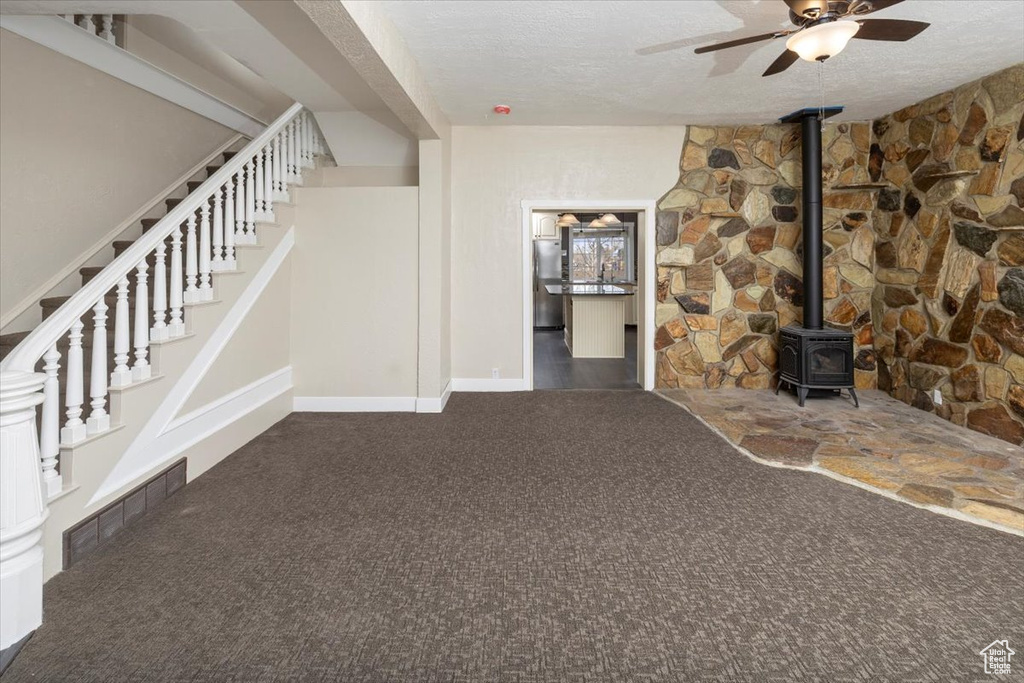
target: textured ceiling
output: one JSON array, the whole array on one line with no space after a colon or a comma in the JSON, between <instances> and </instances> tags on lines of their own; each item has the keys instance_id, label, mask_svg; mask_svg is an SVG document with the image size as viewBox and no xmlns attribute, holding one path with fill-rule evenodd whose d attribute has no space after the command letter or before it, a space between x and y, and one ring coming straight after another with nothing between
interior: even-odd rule
<instances>
[{"instance_id":1,"label":"textured ceiling","mask_svg":"<svg viewBox=\"0 0 1024 683\"><path fill-rule=\"evenodd\" d=\"M696 56L693 47L791 26L782 0L723 0L570 2L529 0L386 1L387 12L405 39L440 104L454 124L632 125L768 122L787 112L820 103L818 65L800 61L782 74L762 79L760 75L785 47L782 39ZM846 105L845 119L870 119L1024 60L1024 3L1017 0L911 0L874 14L875 18L923 19L933 25L907 44L856 40L822 67L826 103ZM512 116L496 117L490 109L500 103L512 106ZM680 45L681 49L640 54L636 51L668 44Z\"/></svg>"}]
</instances>

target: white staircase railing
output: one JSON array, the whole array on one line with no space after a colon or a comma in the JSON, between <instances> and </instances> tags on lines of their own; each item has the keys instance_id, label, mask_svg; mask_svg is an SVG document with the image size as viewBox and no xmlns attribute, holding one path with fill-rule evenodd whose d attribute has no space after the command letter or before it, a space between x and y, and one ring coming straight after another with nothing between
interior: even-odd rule
<instances>
[{"instance_id":1,"label":"white staircase railing","mask_svg":"<svg viewBox=\"0 0 1024 683\"><path fill-rule=\"evenodd\" d=\"M117 44L114 28L115 20L115 15L111 14L85 14L79 15L76 22L76 15L72 14L63 14L62 17L69 22L78 26L91 34L95 35L112 44Z\"/></svg>"},{"instance_id":2,"label":"white staircase railing","mask_svg":"<svg viewBox=\"0 0 1024 683\"><path fill-rule=\"evenodd\" d=\"M46 499L58 494L68 482L63 482L59 469L60 447L72 446L112 428L107 408L108 386L123 387L149 379L152 371L148 358L150 341L171 339L186 334L184 305L213 300L213 273L236 269L235 244L256 244L256 221L274 221L273 201L288 201L288 184L301 184L301 170L315 166L315 156L328 152L312 115L296 103L178 204L40 324L0 363L4 379L34 372L42 359L42 402L37 449ZM67 342L64 423L61 427L59 369L64 338ZM84 330L91 324L90 385L85 387ZM113 371L108 374L107 322L113 318ZM129 300L134 285L134 315ZM89 392L88 415L85 404L85 389Z\"/></svg>"}]
</instances>

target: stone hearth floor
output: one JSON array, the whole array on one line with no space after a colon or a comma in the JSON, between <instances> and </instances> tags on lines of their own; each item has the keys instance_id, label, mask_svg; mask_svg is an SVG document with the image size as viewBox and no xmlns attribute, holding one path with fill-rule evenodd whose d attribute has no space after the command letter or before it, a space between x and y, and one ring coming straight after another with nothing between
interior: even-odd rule
<instances>
[{"instance_id":1,"label":"stone hearth floor","mask_svg":"<svg viewBox=\"0 0 1024 683\"><path fill-rule=\"evenodd\" d=\"M791 393L736 389L711 391L688 389L663 389L658 393L699 417L744 452L768 463L822 472L915 504L976 522L1024 534L1024 449L961 427L907 405L880 391L858 390L860 409L855 409L846 392L840 397L809 399L802 410Z\"/></svg>"}]
</instances>

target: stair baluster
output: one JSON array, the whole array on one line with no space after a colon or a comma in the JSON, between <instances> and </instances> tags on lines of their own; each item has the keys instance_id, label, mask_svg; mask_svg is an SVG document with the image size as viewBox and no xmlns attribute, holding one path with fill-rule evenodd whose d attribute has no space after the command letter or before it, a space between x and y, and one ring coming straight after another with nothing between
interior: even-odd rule
<instances>
[{"instance_id":1,"label":"stair baluster","mask_svg":"<svg viewBox=\"0 0 1024 683\"><path fill-rule=\"evenodd\" d=\"M98 35L109 43L112 44L116 44L113 28L113 15L109 14L103 14L101 17L102 28Z\"/></svg>"},{"instance_id":2,"label":"stair baluster","mask_svg":"<svg viewBox=\"0 0 1024 683\"><path fill-rule=\"evenodd\" d=\"M108 308L103 298L93 307L94 321L90 370L90 385L91 413L86 423L87 433L91 435L107 431L110 427L110 417L105 408L107 393L107 345L106 324Z\"/></svg>"},{"instance_id":3,"label":"stair baluster","mask_svg":"<svg viewBox=\"0 0 1024 683\"><path fill-rule=\"evenodd\" d=\"M169 338L169 329L166 323L167 297L166 268L166 247L165 243L160 243L155 251L155 262L153 278L153 299L154 323L151 333L151 340L165 340Z\"/></svg>"},{"instance_id":4,"label":"stair baluster","mask_svg":"<svg viewBox=\"0 0 1024 683\"><path fill-rule=\"evenodd\" d=\"M234 198L233 181L229 179L225 187L226 193L224 207L224 270L234 270L236 267L235 248L235 239Z\"/></svg>"},{"instance_id":5,"label":"stair baluster","mask_svg":"<svg viewBox=\"0 0 1024 683\"><path fill-rule=\"evenodd\" d=\"M245 223L244 244L256 244L256 237L254 216L255 212L255 199L254 190L255 186L254 169L254 164L252 158L245 164Z\"/></svg>"},{"instance_id":6,"label":"stair baluster","mask_svg":"<svg viewBox=\"0 0 1024 683\"><path fill-rule=\"evenodd\" d=\"M94 23L92 14L83 14L80 19L78 25L81 28L87 31L91 34L96 34L96 28Z\"/></svg>"},{"instance_id":7,"label":"stair baluster","mask_svg":"<svg viewBox=\"0 0 1024 683\"><path fill-rule=\"evenodd\" d=\"M209 199L203 201L199 211L201 216L200 223L199 264L199 301L209 301L213 299L213 293L211 279L211 229Z\"/></svg>"},{"instance_id":8,"label":"stair baluster","mask_svg":"<svg viewBox=\"0 0 1024 683\"><path fill-rule=\"evenodd\" d=\"M148 323L149 315L147 261L143 260L137 265L137 279L134 320L134 346L136 359L132 369L132 380L136 382L148 379L151 375L151 367L147 361L149 342L149 327Z\"/></svg>"},{"instance_id":9,"label":"stair baluster","mask_svg":"<svg viewBox=\"0 0 1024 683\"><path fill-rule=\"evenodd\" d=\"M289 201L286 178L287 172L287 153L286 138L283 133L279 132L275 138L274 142L275 148L274 158L275 168L274 179L276 184L275 189L275 199L282 201Z\"/></svg>"},{"instance_id":10,"label":"stair baluster","mask_svg":"<svg viewBox=\"0 0 1024 683\"><path fill-rule=\"evenodd\" d=\"M183 335L185 331L182 314L183 296L182 267L182 234L180 226L176 226L172 234L170 277L170 320L168 331L170 337L177 337Z\"/></svg>"},{"instance_id":11,"label":"stair baluster","mask_svg":"<svg viewBox=\"0 0 1024 683\"><path fill-rule=\"evenodd\" d=\"M255 155L254 172L254 214L253 212L254 221L261 221L265 220L265 211L264 190L265 186L263 156L261 151L257 151Z\"/></svg>"},{"instance_id":12,"label":"stair baluster","mask_svg":"<svg viewBox=\"0 0 1024 683\"><path fill-rule=\"evenodd\" d=\"M307 112L303 112L302 116L303 136L303 166L310 168L314 167L312 151L312 129L310 116Z\"/></svg>"},{"instance_id":13,"label":"stair baluster","mask_svg":"<svg viewBox=\"0 0 1024 683\"><path fill-rule=\"evenodd\" d=\"M123 387L131 384L132 378L131 372L128 366L130 346L129 323L129 282L127 274L118 282L115 309L115 329L114 340L115 368L111 375L110 386L115 387Z\"/></svg>"},{"instance_id":14,"label":"stair baluster","mask_svg":"<svg viewBox=\"0 0 1024 683\"><path fill-rule=\"evenodd\" d=\"M273 190L273 167L272 148L269 142L262 150L265 158L264 169L264 215L265 220L272 222L275 221L273 206L274 191Z\"/></svg>"},{"instance_id":15,"label":"stair baluster","mask_svg":"<svg viewBox=\"0 0 1024 683\"><path fill-rule=\"evenodd\" d=\"M45 363L43 370L46 376L43 389L44 395L40 424L40 452L44 492L48 498L61 491L62 483L57 468L60 445L59 406L60 401L58 375L60 354L55 343L43 357Z\"/></svg>"},{"instance_id":16,"label":"stair baluster","mask_svg":"<svg viewBox=\"0 0 1024 683\"><path fill-rule=\"evenodd\" d=\"M237 172L235 179L235 244L245 244L245 200L244 167Z\"/></svg>"},{"instance_id":17,"label":"stair baluster","mask_svg":"<svg viewBox=\"0 0 1024 683\"><path fill-rule=\"evenodd\" d=\"M69 332L68 371L65 390L66 394L65 400L67 420L64 427L61 431L61 445L71 445L79 442L86 438L87 434L86 426L81 418L84 399L84 372L83 363L82 332L84 325L81 319L77 319L72 325Z\"/></svg>"},{"instance_id":18,"label":"stair baluster","mask_svg":"<svg viewBox=\"0 0 1024 683\"><path fill-rule=\"evenodd\" d=\"M293 156L294 177L293 181L295 185L302 185L302 176L301 153L302 144L300 130L300 123L301 117L297 117L293 124L294 145Z\"/></svg>"},{"instance_id":19,"label":"stair baluster","mask_svg":"<svg viewBox=\"0 0 1024 683\"><path fill-rule=\"evenodd\" d=\"M294 120L289 122L286 128L286 133L288 141L288 168L286 182L293 185L296 181L296 137L295 132L296 124Z\"/></svg>"},{"instance_id":20,"label":"stair baluster","mask_svg":"<svg viewBox=\"0 0 1024 683\"><path fill-rule=\"evenodd\" d=\"M196 222L195 213L189 215L187 222L186 239L186 254L185 273L186 287L184 293L184 303L196 303L199 299L199 294L197 286L198 266L198 262L196 238Z\"/></svg>"},{"instance_id":21,"label":"stair baluster","mask_svg":"<svg viewBox=\"0 0 1024 683\"><path fill-rule=\"evenodd\" d=\"M211 265L211 271L219 271L224 269L223 249L224 233L223 227L224 223L224 215L222 195L222 188L217 188L214 193L213 198L214 204L212 220L212 245L213 251Z\"/></svg>"}]
</instances>

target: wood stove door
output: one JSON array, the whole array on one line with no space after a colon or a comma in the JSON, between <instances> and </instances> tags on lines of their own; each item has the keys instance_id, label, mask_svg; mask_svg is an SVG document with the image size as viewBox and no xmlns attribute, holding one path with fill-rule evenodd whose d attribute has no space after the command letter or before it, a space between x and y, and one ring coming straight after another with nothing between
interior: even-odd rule
<instances>
[{"instance_id":1,"label":"wood stove door","mask_svg":"<svg viewBox=\"0 0 1024 683\"><path fill-rule=\"evenodd\" d=\"M849 383L852 376L853 367L850 352L845 343L824 342L826 343L810 343L807 350L807 376L803 382L812 385L845 385Z\"/></svg>"}]
</instances>

